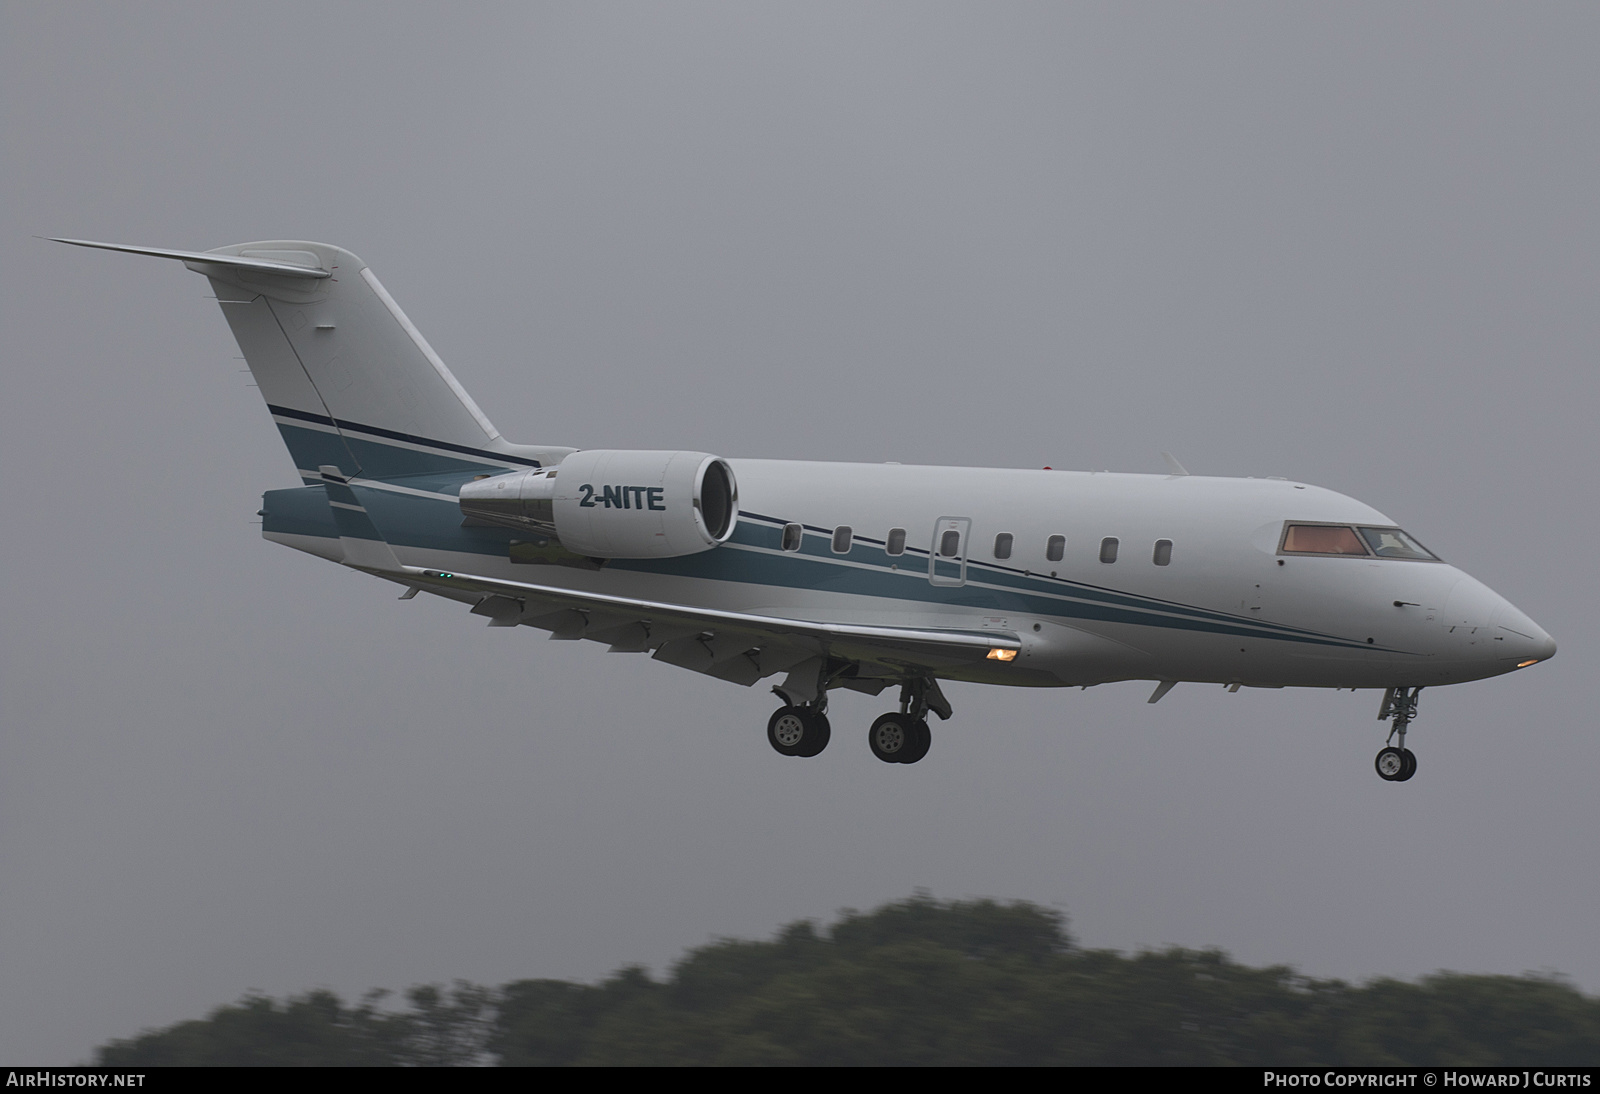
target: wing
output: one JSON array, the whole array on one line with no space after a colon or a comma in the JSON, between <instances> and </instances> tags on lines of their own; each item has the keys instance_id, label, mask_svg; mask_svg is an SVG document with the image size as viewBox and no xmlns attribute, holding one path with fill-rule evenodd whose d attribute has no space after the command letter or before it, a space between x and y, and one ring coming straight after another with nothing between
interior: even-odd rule
<instances>
[{"instance_id":1,"label":"wing","mask_svg":"<svg viewBox=\"0 0 1600 1094\"><path fill-rule=\"evenodd\" d=\"M655 659L748 686L771 674L795 669L814 659L858 664L857 676L842 683L875 694L891 680L911 675L934 675L986 660L1010 660L1023 645L1016 633L1001 631L871 626L759 615L657 602L467 574L405 566L411 584L424 588L484 594L471 611L489 617L491 626L530 625L551 631L552 638L593 640L607 643L614 652L652 652Z\"/></svg>"}]
</instances>

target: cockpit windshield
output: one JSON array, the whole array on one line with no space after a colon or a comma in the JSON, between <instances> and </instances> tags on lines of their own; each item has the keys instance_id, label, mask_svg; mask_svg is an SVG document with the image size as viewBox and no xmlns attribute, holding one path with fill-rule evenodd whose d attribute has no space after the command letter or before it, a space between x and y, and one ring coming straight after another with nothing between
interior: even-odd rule
<instances>
[{"instance_id":1,"label":"cockpit windshield","mask_svg":"<svg viewBox=\"0 0 1600 1094\"><path fill-rule=\"evenodd\" d=\"M1290 523L1285 526L1280 553L1438 561L1435 557L1410 536L1398 528L1302 523Z\"/></svg>"},{"instance_id":2,"label":"cockpit windshield","mask_svg":"<svg viewBox=\"0 0 1600 1094\"><path fill-rule=\"evenodd\" d=\"M1282 549L1286 553L1299 553L1366 556L1368 552L1362 540L1351 527L1340 525L1289 524L1286 529Z\"/></svg>"},{"instance_id":3,"label":"cockpit windshield","mask_svg":"<svg viewBox=\"0 0 1600 1094\"><path fill-rule=\"evenodd\" d=\"M1397 528L1361 527L1359 531L1375 555L1382 558L1437 560L1434 556L1403 531Z\"/></svg>"}]
</instances>

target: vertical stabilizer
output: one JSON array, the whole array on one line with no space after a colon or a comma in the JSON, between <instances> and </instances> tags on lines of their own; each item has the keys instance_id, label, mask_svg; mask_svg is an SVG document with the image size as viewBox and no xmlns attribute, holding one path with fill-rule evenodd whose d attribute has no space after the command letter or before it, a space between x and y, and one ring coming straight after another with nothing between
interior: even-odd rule
<instances>
[{"instance_id":1,"label":"vertical stabilizer","mask_svg":"<svg viewBox=\"0 0 1600 1094\"><path fill-rule=\"evenodd\" d=\"M317 480L319 467L336 466L345 477L382 478L467 467L494 453L501 436L363 262L351 252L324 244L280 241L229 246L218 253L326 269L327 279L309 280L231 267L200 268L210 278L223 311L303 477Z\"/></svg>"},{"instance_id":2,"label":"vertical stabilizer","mask_svg":"<svg viewBox=\"0 0 1600 1094\"><path fill-rule=\"evenodd\" d=\"M268 241L233 245L202 253L70 240L60 242L176 259L209 279L247 363L304 480L325 482L319 468L336 468L341 477L385 479L424 473L497 471L558 461L572 449L513 445L506 442L366 265L351 252L326 244L298 241Z\"/></svg>"}]
</instances>

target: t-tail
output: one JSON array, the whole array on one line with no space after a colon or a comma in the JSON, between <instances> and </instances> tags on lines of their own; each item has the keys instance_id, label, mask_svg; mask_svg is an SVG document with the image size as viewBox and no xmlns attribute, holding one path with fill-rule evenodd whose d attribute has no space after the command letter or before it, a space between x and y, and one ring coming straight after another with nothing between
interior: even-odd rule
<instances>
[{"instance_id":1,"label":"t-tail","mask_svg":"<svg viewBox=\"0 0 1600 1094\"><path fill-rule=\"evenodd\" d=\"M506 442L364 262L350 252L327 244L298 241L268 241L232 245L205 252L180 251L60 238L62 243L174 259L207 278L303 480L323 484L334 471L346 481L447 473L488 473L558 462L573 449L516 445Z\"/></svg>"}]
</instances>

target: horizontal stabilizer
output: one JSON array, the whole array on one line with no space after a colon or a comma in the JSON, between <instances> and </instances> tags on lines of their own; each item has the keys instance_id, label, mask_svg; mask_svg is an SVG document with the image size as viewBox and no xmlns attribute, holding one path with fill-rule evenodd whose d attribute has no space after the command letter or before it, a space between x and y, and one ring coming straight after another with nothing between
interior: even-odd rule
<instances>
[{"instance_id":1,"label":"horizontal stabilizer","mask_svg":"<svg viewBox=\"0 0 1600 1094\"><path fill-rule=\"evenodd\" d=\"M325 269L260 258L214 253L152 248L83 240L49 237L53 241L72 245L179 260L188 263L203 263L209 265L277 274L281 276L316 279L328 278L331 272Z\"/></svg>"}]
</instances>

